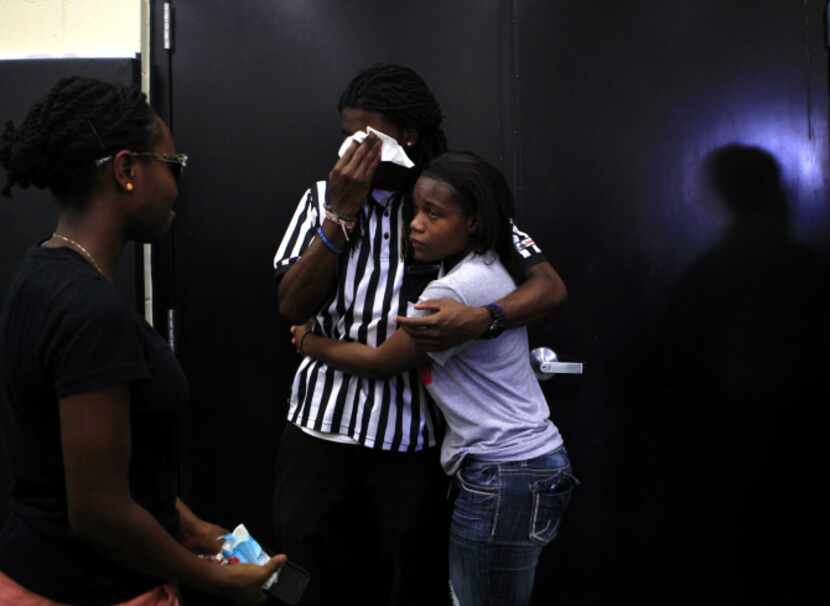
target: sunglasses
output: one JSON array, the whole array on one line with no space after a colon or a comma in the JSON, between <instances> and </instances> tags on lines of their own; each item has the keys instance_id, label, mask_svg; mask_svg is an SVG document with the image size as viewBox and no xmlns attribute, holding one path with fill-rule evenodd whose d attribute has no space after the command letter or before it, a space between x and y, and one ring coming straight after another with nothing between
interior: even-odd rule
<instances>
[{"instance_id":1,"label":"sunglasses","mask_svg":"<svg viewBox=\"0 0 830 606\"><path fill-rule=\"evenodd\" d=\"M174 177L178 179L187 165L189 158L187 154L180 153L173 155L169 155L152 152L126 152L133 157L145 157L166 163L170 169ZM114 156L112 155L95 160L95 167L99 167L107 162L113 160Z\"/></svg>"}]
</instances>

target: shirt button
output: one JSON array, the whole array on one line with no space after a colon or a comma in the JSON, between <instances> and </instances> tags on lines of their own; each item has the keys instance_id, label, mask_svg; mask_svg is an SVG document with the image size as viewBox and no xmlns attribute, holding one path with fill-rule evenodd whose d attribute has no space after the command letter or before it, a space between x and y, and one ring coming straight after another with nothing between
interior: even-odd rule
<instances>
[{"instance_id":1,"label":"shirt button","mask_svg":"<svg viewBox=\"0 0 830 606\"><path fill-rule=\"evenodd\" d=\"M390 236L389 233L385 233L384 235L384 239L388 240Z\"/></svg>"},{"instance_id":2,"label":"shirt button","mask_svg":"<svg viewBox=\"0 0 830 606\"><path fill-rule=\"evenodd\" d=\"M388 217L390 213L389 212L388 210L385 210L383 214Z\"/></svg>"}]
</instances>

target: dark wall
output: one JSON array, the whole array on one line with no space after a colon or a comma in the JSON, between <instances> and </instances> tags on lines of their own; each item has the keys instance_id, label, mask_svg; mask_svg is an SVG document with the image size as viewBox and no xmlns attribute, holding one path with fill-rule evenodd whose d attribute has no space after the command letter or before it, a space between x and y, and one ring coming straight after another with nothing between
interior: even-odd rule
<instances>
[{"instance_id":1,"label":"dark wall","mask_svg":"<svg viewBox=\"0 0 830 606\"><path fill-rule=\"evenodd\" d=\"M536 603L599 604L634 595L644 603L678 603L694 597L712 603L765 603L752 592L763 587L770 602L786 600L785 587L798 586L798 556L770 587L782 550L798 554L797 544L779 535L764 543L761 517L792 525L799 516L798 504L812 497L802 488L812 472L793 426L812 427L805 387L818 372L791 352L819 352L807 334L821 335L819 312L809 303L823 297L820 259L827 254L830 219L827 203L827 57L823 43L823 2L546 1L380 2L226 2L178 0L173 116L178 147L193 156L178 204L174 293L164 294L180 308L180 354L193 386L190 495L195 510L228 525L243 521L260 536L269 536L273 462L296 358L276 309L270 260L297 200L308 185L328 172L341 137L335 107L340 91L356 70L379 61L405 62L423 74L444 106L451 147L476 150L503 167L517 191L519 223L531 232L569 284L570 300L557 314L531 329L532 343L552 345L564 359L586 362L586 375L578 381L545 383L553 418L561 427L583 485L558 543L546 552L539 569ZM747 222L733 216L699 183L701 163L708 152L733 142L763 147L782 165L791 231L772 234L749 227L743 240L732 235ZM771 498L758 488L770 484L793 498ZM800 470L794 477L776 453ZM782 323L782 317L803 317L801 324Z\"/></svg>"},{"instance_id":2,"label":"dark wall","mask_svg":"<svg viewBox=\"0 0 830 606\"><path fill-rule=\"evenodd\" d=\"M792 369L794 351L815 349L804 331L783 336L779 329L793 315L817 317L794 303L819 287L823 277L810 259L802 262L791 246L759 234L725 247L730 222L725 209L700 186L700 162L709 151L733 142L764 147L782 164L794 239L826 255L830 233L828 205L827 55L823 43L823 2L536 1L518 2L522 215L570 286L570 300L557 318L533 331L537 341L562 345L562 357L586 358L586 376L577 402L562 405L553 398L552 416L562 424L584 484L559 548L547 554L550 572L539 585L561 597L563 579L552 571L566 571L567 602L605 603L615 592L673 602L700 591L710 603L736 603L766 576L774 578L777 539L755 546L758 555L735 554L736 528L752 507L736 512L740 499L723 485L748 471L735 469L730 447L757 453L756 465L779 477L793 477L762 460L769 445L748 442L747 434L756 431L779 441L780 453L799 469L810 464L787 448L807 438L810 415L804 416L802 389L810 380ZM777 435L749 420L776 413L780 423L797 417L804 428L800 435ZM759 511L790 526L796 510L775 498ZM733 369L735 352L755 347L764 363L750 357L744 379ZM695 356L671 356L680 333L697 349ZM737 389L767 389L767 397L735 396ZM676 450L678 444L698 458L683 463ZM726 528L716 525L719 510L732 517ZM719 273L699 269L701 259L710 266L725 268ZM783 386L766 383L763 376L774 376ZM735 386L727 397L721 385ZM612 590L600 580L615 579Z\"/></svg>"},{"instance_id":3,"label":"dark wall","mask_svg":"<svg viewBox=\"0 0 830 606\"><path fill-rule=\"evenodd\" d=\"M32 105L47 94L49 90L60 78L75 75L82 75L124 85L138 85L138 63L131 59L105 59L85 60L64 59L60 60L30 60L0 61L0 79L6 93L0 96L0 119L4 125L8 119L19 125ZM28 248L48 237L56 223L56 210L49 193L35 189L23 190L16 188L11 199L0 198L0 301L4 300L6 290L13 277L17 264ZM115 281L127 300L139 306L137 259L134 248L131 244L124 251ZM6 404L0 389L0 421L4 431L0 433L0 482L0 521L5 518L10 479L4 438L10 425Z\"/></svg>"}]
</instances>

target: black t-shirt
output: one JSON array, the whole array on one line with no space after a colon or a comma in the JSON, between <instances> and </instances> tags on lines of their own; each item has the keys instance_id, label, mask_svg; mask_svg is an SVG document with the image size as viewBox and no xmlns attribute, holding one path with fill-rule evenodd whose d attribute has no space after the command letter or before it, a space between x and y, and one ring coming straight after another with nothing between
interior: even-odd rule
<instances>
[{"instance_id":1,"label":"black t-shirt","mask_svg":"<svg viewBox=\"0 0 830 606\"><path fill-rule=\"evenodd\" d=\"M163 339L126 303L114 286L71 249L35 247L27 253L8 293L0 320L0 386L11 409L12 426L7 429L13 479L9 518L0 535L0 570L31 591L58 602L74 604L109 604L125 601L165 581L136 573L111 562L73 535L68 519L59 419L59 398L118 384L130 385L131 457L129 481L132 499L146 509L175 537L180 529L175 503L178 490L178 443L180 414L188 399L188 384L178 362Z\"/></svg>"}]
</instances>

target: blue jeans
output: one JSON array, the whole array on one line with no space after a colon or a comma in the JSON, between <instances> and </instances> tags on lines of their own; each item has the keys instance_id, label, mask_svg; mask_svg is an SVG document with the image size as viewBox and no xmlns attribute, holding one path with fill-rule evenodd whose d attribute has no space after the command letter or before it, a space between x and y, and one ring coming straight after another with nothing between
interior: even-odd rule
<instances>
[{"instance_id":1,"label":"blue jeans","mask_svg":"<svg viewBox=\"0 0 830 606\"><path fill-rule=\"evenodd\" d=\"M567 451L562 447L552 452L531 460L503 463L491 463L467 459L453 480L455 492L449 544L450 578L455 598L461 606L522 606L530 603L536 568L542 549L557 536L563 515L568 506L572 491L579 482L572 474Z\"/></svg>"}]
</instances>

